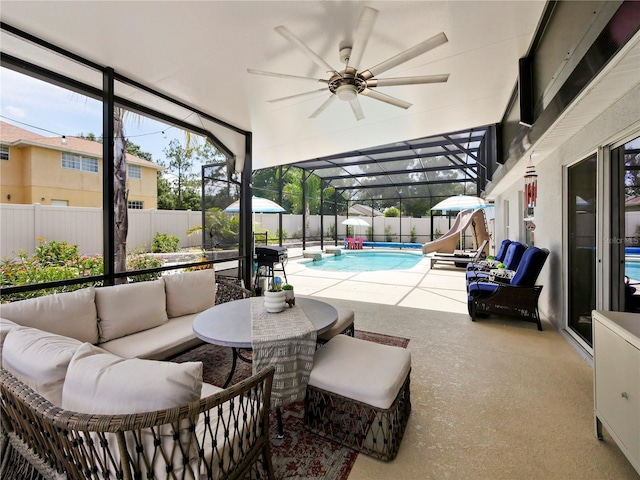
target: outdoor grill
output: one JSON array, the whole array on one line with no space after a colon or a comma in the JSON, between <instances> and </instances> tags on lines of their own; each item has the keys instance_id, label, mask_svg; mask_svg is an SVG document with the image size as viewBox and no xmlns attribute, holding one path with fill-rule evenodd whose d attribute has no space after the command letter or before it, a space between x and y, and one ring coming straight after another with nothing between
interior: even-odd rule
<instances>
[{"instance_id":1,"label":"outdoor grill","mask_svg":"<svg viewBox=\"0 0 640 480\"><path fill-rule=\"evenodd\" d=\"M254 287L260 286L259 285L260 278L266 278L268 283L269 282L273 281L275 271L282 272L286 283L285 265L288 258L287 249L286 247L274 246L263 246L261 247L255 247L255 252L256 274L254 282ZM277 269L276 265L280 265Z\"/></svg>"},{"instance_id":2,"label":"outdoor grill","mask_svg":"<svg viewBox=\"0 0 640 480\"><path fill-rule=\"evenodd\" d=\"M256 247L255 250L256 255L256 259L258 266L265 265L270 266L272 269L274 263L283 263L287 261L288 256L286 247L274 246L265 246L263 247Z\"/></svg>"}]
</instances>

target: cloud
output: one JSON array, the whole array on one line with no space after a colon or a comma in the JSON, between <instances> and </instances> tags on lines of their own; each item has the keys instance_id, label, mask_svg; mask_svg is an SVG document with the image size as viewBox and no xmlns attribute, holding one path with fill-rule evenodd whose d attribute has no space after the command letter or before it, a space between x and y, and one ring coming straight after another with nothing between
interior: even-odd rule
<instances>
[{"instance_id":1,"label":"cloud","mask_svg":"<svg viewBox=\"0 0 640 480\"><path fill-rule=\"evenodd\" d=\"M10 106L6 106L3 110L4 114L8 117L14 118L17 119L22 119L27 118L27 114L24 109L18 107Z\"/></svg>"}]
</instances>

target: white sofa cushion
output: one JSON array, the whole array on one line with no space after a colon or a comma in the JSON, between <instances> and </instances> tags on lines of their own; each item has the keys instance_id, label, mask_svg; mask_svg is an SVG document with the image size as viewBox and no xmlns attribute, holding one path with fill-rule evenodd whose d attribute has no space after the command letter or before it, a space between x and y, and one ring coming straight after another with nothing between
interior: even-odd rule
<instances>
[{"instance_id":1,"label":"white sofa cushion","mask_svg":"<svg viewBox=\"0 0 640 480\"><path fill-rule=\"evenodd\" d=\"M62 406L68 410L79 412L100 414L139 413L171 408L198 400L202 389L202 362L192 362L178 363L120 357L88 343L84 343L75 353L69 365L62 393Z\"/></svg>"},{"instance_id":2,"label":"white sofa cushion","mask_svg":"<svg viewBox=\"0 0 640 480\"><path fill-rule=\"evenodd\" d=\"M0 360L2 356L2 350L4 342L6 336L11 330L19 325L7 319L0 318Z\"/></svg>"},{"instance_id":3,"label":"white sofa cushion","mask_svg":"<svg viewBox=\"0 0 640 480\"><path fill-rule=\"evenodd\" d=\"M2 317L24 326L31 327L76 339L82 342L98 343L98 332L94 286L71 292L54 294L31 299L5 304L0 307Z\"/></svg>"},{"instance_id":4,"label":"white sofa cushion","mask_svg":"<svg viewBox=\"0 0 640 480\"><path fill-rule=\"evenodd\" d=\"M100 414L140 413L176 407L200 399L202 384L202 362L193 362L177 363L138 359L125 359L85 342L75 353L70 362L63 388L62 402L63 408L78 412Z\"/></svg>"},{"instance_id":5,"label":"white sofa cushion","mask_svg":"<svg viewBox=\"0 0 640 480\"><path fill-rule=\"evenodd\" d=\"M164 276L167 307L166 308L169 318L200 312L206 309L214 306L216 292L215 271L212 269L205 269L182 273Z\"/></svg>"},{"instance_id":6,"label":"white sofa cushion","mask_svg":"<svg viewBox=\"0 0 640 480\"><path fill-rule=\"evenodd\" d=\"M161 325L168 321L165 296L164 281L160 279L155 281L143 282L104 287L96 289L95 299L97 310L100 339L100 343Z\"/></svg>"},{"instance_id":7,"label":"white sofa cushion","mask_svg":"<svg viewBox=\"0 0 640 480\"><path fill-rule=\"evenodd\" d=\"M141 413L171 408L194 402L200 399L202 387L202 362L186 362L181 364L138 359L124 359L90 344L83 344L73 357L69 367L63 390L63 408L74 411L96 414L114 414ZM198 458L196 444L192 440L193 433L189 428L191 421L183 419L177 433L172 424L163 425L159 428L142 430L139 440L144 446L144 452L155 474L154 478L167 478L163 459L152 458L155 442L159 441L173 466L176 478L183 478L183 455L197 472ZM129 453L138 456L136 444L129 435L127 441ZM110 444L115 446L116 439L114 434L106 433L105 438ZM176 436L181 437L181 444L189 450L183 452L175 443ZM115 462L119 461L120 451L111 449ZM148 472L142 466L141 478L147 478ZM91 434L95 441L99 441L98 434ZM109 466L110 473L115 477L115 471Z\"/></svg>"},{"instance_id":8,"label":"white sofa cushion","mask_svg":"<svg viewBox=\"0 0 640 480\"><path fill-rule=\"evenodd\" d=\"M140 358L156 360L162 360L204 343L193 332L192 323L197 314L192 314L171 319L166 323L155 328L135 333L100 344L98 346L116 355L129 358Z\"/></svg>"},{"instance_id":9,"label":"white sofa cushion","mask_svg":"<svg viewBox=\"0 0 640 480\"><path fill-rule=\"evenodd\" d=\"M2 353L2 364L5 369L52 403L60 407L62 403L62 390L68 366L74 354L84 344L77 340L32 328L18 326L10 331L6 337Z\"/></svg>"}]
</instances>

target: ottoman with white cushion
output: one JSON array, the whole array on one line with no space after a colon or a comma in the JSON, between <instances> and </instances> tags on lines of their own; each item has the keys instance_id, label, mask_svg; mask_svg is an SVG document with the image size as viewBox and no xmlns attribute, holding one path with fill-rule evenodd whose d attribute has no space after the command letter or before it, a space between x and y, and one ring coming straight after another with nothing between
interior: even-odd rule
<instances>
[{"instance_id":1,"label":"ottoman with white cushion","mask_svg":"<svg viewBox=\"0 0 640 480\"><path fill-rule=\"evenodd\" d=\"M353 337L355 333L354 328L354 319L355 315L353 310L343 308L335 307L338 314L337 322L328 330L317 337L317 342L320 344L325 344L335 336L341 334L349 335Z\"/></svg>"},{"instance_id":2,"label":"ottoman with white cushion","mask_svg":"<svg viewBox=\"0 0 640 480\"><path fill-rule=\"evenodd\" d=\"M305 405L304 424L308 430L384 461L390 461L396 456L405 430L411 408L410 397L410 382L411 356L407 349L370 342L345 335L337 335L316 352L308 384Z\"/></svg>"}]
</instances>

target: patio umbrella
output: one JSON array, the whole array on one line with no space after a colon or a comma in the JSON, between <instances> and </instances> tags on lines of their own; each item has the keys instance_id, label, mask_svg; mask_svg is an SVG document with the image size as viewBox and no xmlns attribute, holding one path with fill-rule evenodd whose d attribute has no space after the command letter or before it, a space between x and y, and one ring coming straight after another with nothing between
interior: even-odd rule
<instances>
[{"instance_id":1,"label":"patio umbrella","mask_svg":"<svg viewBox=\"0 0 640 480\"><path fill-rule=\"evenodd\" d=\"M283 207L276 203L268 199L260 197L254 196L252 198L252 213L278 213L287 211ZM237 200L224 209L224 212L231 213L238 213L240 210L240 200Z\"/></svg>"},{"instance_id":2,"label":"patio umbrella","mask_svg":"<svg viewBox=\"0 0 640 480\"><path fill-rule=\"evenodd\" d=\"M432 210L458 211L462 210L493 207L493 205L489 205L484 199L475 196L457 195L448 198L440 202L431 208Z\"/></svg>"},{"instance_id":3,"label":"patio umbrella","mask_svg":"<svg viewBox=\"0 0 640 480\"><path fill-rule=\"evenodd\" d=\"M341 222L342 225L345 225L358 227L358 234L359 232L359 227L366 226L364 227L369 227L370 225L369 223L362 219L358 217L350 217L352 218L348 218Z\"/></svg>"},{"instance_id":4,"label":"patio umbrella","mask_svg":"<svg viewBox=\"0 0 640 480\"><path fill-rule=\"evenodd\" d=\"M255 213L280 213L287 211L282 206L268 199L262 197L252 196L252 205L253 221L255 224ZM236 200L222 211L229 213L238 213L240 210L240 200ZM262 214L259 222L262 224Z\"/></svg>"}]
</instances>

